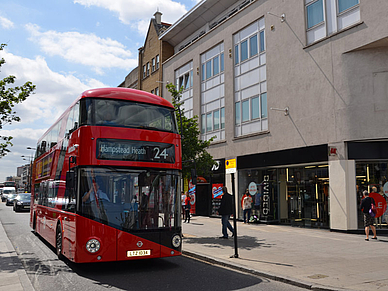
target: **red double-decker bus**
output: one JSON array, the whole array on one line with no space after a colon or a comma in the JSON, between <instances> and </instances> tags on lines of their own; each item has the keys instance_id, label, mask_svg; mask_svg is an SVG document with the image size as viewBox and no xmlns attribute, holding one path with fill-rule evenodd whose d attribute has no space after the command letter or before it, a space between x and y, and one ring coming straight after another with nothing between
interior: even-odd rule
<instances>
[{"instance_id":1,"label":"red double-decker bus","mask_svg":"<svg viewBox=\"0 0 388 291\"><path fill-rule=\"evenodd\" d=\"M180 180L182 163L181 158L181 138L177 131L174 109L171 103L162 98L146 92L123 88L104 88L90 90L83 92L44 135L38 142L33 168L33 180L30 224L34 231L56 248L57 255L78 263L115 261L174 256L181 255L181 231Z\"/></svg>"}]
</instances>

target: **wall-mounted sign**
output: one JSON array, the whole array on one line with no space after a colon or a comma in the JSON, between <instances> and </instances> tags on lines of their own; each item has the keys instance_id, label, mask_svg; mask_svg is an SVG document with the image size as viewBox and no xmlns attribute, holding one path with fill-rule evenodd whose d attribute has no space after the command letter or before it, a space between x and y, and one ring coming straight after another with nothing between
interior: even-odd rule
<instances>
[{"instance_id":1,"label":"wall-mounted sign","mask_svg":"<svg viewBox=\"0 0 388 291\"><path fill-rule=\"evenodd\" d=\"M109 139L97 139L97 149L96 153L98 159L109 160L138 161L152 162L165 163L175 163L175 146L172 144L138 141L127 140Z\"/></svg>"}]
</instances>

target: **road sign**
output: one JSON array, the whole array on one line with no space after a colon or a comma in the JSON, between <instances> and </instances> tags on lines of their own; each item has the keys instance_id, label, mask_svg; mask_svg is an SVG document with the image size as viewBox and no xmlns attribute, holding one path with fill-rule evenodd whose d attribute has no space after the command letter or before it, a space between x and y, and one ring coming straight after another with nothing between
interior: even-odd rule
<instances>
[{"instance_id":1,"label":"road sign","mask_svg":"<svg viewBox=\"0 0 388 291\"><path fill-rule=\"evenodd\" d=\"M236 159L229 159L231 160L227 160L225 161L225 165L226 173L228 174L232 173L236 173Z\"/></svg>"}]
</instances>

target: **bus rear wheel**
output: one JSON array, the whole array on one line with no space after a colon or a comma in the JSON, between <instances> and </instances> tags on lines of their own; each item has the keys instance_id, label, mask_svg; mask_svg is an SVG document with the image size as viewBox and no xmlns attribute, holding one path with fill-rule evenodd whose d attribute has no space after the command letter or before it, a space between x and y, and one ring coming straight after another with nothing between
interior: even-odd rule
<instances>
[{"instance_id":1,"label":"bus rear wheel","mask_svg":"<svg viewBox=\"0 0 388 291\"><path fill-rule=\"evenodd\" d=\"M63 247L62 242L62 231L61 226L62 225L58 224L56 234L56 253L59 259L63 259L62 248Z\"/></svg>"}]
</instances>

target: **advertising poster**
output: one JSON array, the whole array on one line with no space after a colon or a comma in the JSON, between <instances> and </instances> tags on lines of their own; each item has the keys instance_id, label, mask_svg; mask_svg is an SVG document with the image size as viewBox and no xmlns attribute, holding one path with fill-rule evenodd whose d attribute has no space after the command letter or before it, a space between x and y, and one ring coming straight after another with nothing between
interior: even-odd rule
<instances>
[{"instance_id":1,"label":"advertising poster","mask_svg":"<svg viewBox=\"0 0 388 291\"><path fill-rule=\"evenodd\" d=\"M220 206L221 200L223 194L222 187L225 186L221 183L217 184L212 184L212 215L218 215L217 213Z\"/></svg>"},{"instance_id":2,"label":"advertising poster","mask_svg":"<svg viewBox=\"0 0 388 291\"><path fill-rule=\"evenodd\" d=\"M191 206L190 213L195 214L196 212L196 185L192 184L192 180L190 180L189 183L189 194L191 198L190 205L191 203Z\"/></svg>"}]
</instances>

